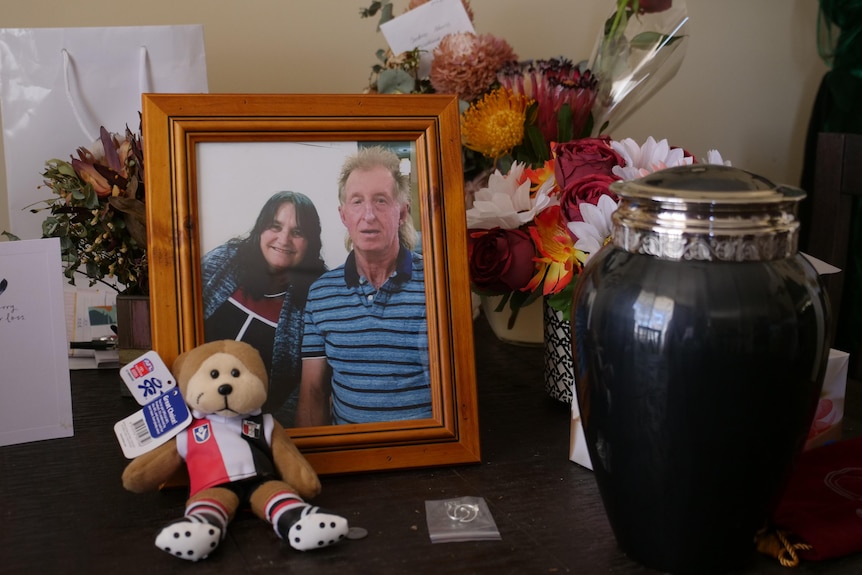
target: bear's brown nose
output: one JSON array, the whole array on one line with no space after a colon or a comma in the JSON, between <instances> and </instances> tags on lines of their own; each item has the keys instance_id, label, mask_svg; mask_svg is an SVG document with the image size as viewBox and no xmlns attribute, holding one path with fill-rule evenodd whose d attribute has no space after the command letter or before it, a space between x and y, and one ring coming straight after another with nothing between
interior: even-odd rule
<instances>
[{"instance_id":1,"label":"bear's brown nose","mask_svg":"<svg viewBox=\"0 0 862 575\"><path fill-rule=\"evenodd\" d=\"M223 384L219 386L217 390L220 395L226 396L231 394L233 389L231 384Z\"/></svg>"}]
</instances>

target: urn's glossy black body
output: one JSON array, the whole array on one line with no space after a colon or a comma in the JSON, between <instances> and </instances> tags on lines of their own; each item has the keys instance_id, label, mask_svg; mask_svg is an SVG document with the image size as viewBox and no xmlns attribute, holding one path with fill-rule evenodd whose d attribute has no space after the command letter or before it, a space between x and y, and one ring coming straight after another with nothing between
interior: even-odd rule
<instances>
[{"instance_id":1,"label":"urn's glossy black body","mask_svg":"<svg viewBox=\"0 0 862 575\"><path fill-rule=\"evenodd\" d=\"M828 353L828 315L823 289L812 266L799 255L767 261L725 261L669 260L609 245L595 255L580 278L575 296L572 327L577 397L594 470L609 520L620 546L631 558L653 568L672 573L724 572L746 561L754 552L754 537L774 507L805 441L819 396Z\"/></svg>"}]
</instances>

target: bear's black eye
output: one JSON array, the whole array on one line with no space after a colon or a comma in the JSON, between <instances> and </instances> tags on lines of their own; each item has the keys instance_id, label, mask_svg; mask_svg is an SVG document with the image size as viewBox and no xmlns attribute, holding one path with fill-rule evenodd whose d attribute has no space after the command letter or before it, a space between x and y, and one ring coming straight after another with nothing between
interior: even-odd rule
<instances>
[{"instance_id":1,"label":"bear's black eye","mask_svg":"<svg viewBox=\"0 0 862 575\"><path fill-rule=\"evenodd\" d=\"M213 369L212 371L211 369L210 375L212 379L217 379L219 376L220 375L218 370Z\"/></svg>"},{"instance_id":2,"label":"bear's black eye","mask_svg":"<svg viewBox=\"0 0 862 575\"><path fill-rule=\"evenodd\" d=\"M231 372L231 375L236 378L240 376L240 370L236 368L233 368Z\"/></svg>"}]
</instances>

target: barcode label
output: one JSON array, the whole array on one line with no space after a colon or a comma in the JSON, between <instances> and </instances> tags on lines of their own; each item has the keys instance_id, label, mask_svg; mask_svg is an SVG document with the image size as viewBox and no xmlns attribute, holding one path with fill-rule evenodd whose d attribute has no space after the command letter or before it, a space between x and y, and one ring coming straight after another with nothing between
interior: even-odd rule
<instances>
[{"instance_id":1,"label":"barcode label","mask_svg":"<svg viewBox=\"0 0 862 575\"><path fill-rule=\"evenodd\" d=\"M178 389L174 388L149 403L142 409L132 414L115 424L114 429L124 454L127 458L131 459L156 448L175 436L191 423L192 417Z\"/></svg>"},{"instance_id":2,"label":"barcode label","mask_svg":"<svg viewBox=\"0 0 862 575\"><path fill-rule=\"evenodd\" d=\"M143 446L149 443L152 439L144 419L141 419L136 421L132 422L132 426L137 438L139 444Z\"/></svg>"}]
</instances>

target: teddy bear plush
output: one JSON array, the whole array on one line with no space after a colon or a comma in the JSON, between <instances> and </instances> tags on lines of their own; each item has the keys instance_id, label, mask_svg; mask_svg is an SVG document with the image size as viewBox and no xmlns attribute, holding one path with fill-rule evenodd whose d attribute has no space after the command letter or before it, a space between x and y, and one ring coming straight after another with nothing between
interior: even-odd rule
<instances>
[{"instance_id":1,"label":"teddy bear plush","mask_svg":"<svg viewBox=\"0 0 862 575\"><path fill-rule=\"evenodd\" d=\"M272 415L260 413L268 392L268 378L264 364L257 350L245 343L232 340L221 340L204 344L180 355L170 369L193 416L192 424L172 440L130 461L122 476L124 488L136 493L157 489L185 465L189 475L190 493L183 517L166 526L156 537L156 546L177 557L193 561L207 557L225 537L228 525L242 505L248 506L255 515L271 524L276 534L297 550L309 550L328 546L346 537L349 525L345 518L306 503L320 492L321 484L316 473Z\"/></svg>"}]
</instances>

